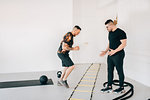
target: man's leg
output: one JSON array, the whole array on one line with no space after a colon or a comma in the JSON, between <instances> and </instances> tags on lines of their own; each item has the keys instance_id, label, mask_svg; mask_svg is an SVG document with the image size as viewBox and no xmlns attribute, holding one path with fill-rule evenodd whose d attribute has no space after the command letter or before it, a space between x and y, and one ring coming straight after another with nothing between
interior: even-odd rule
<instances>
[{"instance_id":1,"label":"man's leg","mask_svg":"<svg viewBox=\"0 0 150 100\"><path fill-rule=\"evenodd\" d=\"M64 68L63 71L62 75L61 76L60 80L64 80L63 79L65 75L66 71L68 68L65 64L65 57L67 57L63 54L58 53L58 57L61 59L63 68ZM65 66L66 66L66 67L65 68Z\"/></svg>"},{"instance_id":2,"label":"man's leg","mask_svg":"<svg viewBox=\"0 0 150 100\"><path fill-rule=\"evenodd\" d=\"M67 67L67 68L64 69L64 72L61 78L62 79L61 82L65 87L69 88L69 86L67 82L67 79L70 74L74 68L74 64L70 57L69 58L69 54L65 54L67 55L64 55L63 60L62 58L63 65Z\"/></svg>"},{"instance_id":3,"label":"man's leg","mask_svg":"<svg viewBox=\"0 0 150 100\"><path fill-rule=\"evenodd\" d=\"M108 55L107 62L108 66L108 70L107 75L108 73L108 86L112 86L114 75L113 71L114 73L114 66L115 66L111 57L109 56Z\"/></svg>"},{"instance_id":4,"label":"man's leg","mask_svg":"<svg viewBox=\"0 0 150 100\"><path fill-rule=\"evenodd\" d=\"M66 72L64 76L63 80L67 80L68 77L74 68L75 66L74 65L72 66L67 68Z\"/></svg>"},{"instance_id":5,"label":"man's leg","mask_svg":"<svg viewBox=\"0 0 150 100\"><path fill-rule=\"evenodd\" d=\"M67 68L65 71L64 75L62 76L62 80L60 80L61 85L62 84L67 88L69 88L69 86L67 82L67 79L70 74L74 68L74 64L73 66Z\"/></svg>"},{"instance_id":6,"label":"man's leg","mask_svg":"<svg viewBox=\"0 0 150 100\"><path fill-rule=\"evenodd\" d=\"M116 65L117 73L118 71L119 81L120 87L123 87L124 81L124 77L123 64L119 64L121 65ZM122 62L121 61L121 63L122 63Z\"/></svg>"},{"instance_id":7,"label":"man's leg","mask_svg":"<svg viewBox=\"0 0 150 100\"><path fill-rule=\"evenodd\" d=\"M107 75L108 73L108 84L106 88L101 89L101 92L107 92L108 93L112 91L112 86L113 78L114 64L111 57L109 55L107 58L108 70Z\"/></svg>"},{"instance_id":8,"label":"man's leg","mask_svg":"<svg viewBox=\"0 0 150 100\"><path fill-rule=\"evenodd\" d=\"M124 77L123 64L119 64L121 65L116 65L116 69L119 77L119 83L120 87L123 87L124 81Z\"/></svg>"},{"instance_id":9,"label":"man's leg","mask_svg":"<svg viewBox=\"0 0 150 100\"><path fill-rule=\"evenodd\" d=\"M119 83L120 87L118 89L114 90L114 92L119 93L119 92L123 92L124 90L124 85L123 87L124 81L124 77L123 64L124 57L124 53L121 53L115 57L115 62L114 60L116 67L116 68L119 78Z\"/></svg>"},{"instance_id":10,"label":"man's leg","mask_svg":"<svg viewBox=\"0 0 150 100\"><path fill-rule=\"evenodd\" d=\"M69 67L65 67L61 76L60 80L63 80L64 77L68 68Z\"/></svg>"}]
</instances>

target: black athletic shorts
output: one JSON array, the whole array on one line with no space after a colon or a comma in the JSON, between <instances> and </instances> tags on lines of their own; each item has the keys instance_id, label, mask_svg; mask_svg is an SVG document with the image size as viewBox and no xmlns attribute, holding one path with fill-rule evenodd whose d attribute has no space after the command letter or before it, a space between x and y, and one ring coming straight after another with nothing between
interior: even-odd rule
<instances>
[{"instance_id":1,"label":"black athletic shorts","mask_svg":"<svg viewBox=\"0 0 150 100\"><path fill-rule=\"evenodd\" d=\"M65 67L69 67L74 65L74 64L70 57L69 58L69 54L57 53L59 58L60 58L62 62L62 66Z\"/></svg>"}]
</instances>

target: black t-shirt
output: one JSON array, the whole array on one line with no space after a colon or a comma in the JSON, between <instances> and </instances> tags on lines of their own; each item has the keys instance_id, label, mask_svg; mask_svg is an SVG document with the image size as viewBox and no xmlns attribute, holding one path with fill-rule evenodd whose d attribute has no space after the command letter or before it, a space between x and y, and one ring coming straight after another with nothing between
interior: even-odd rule
<instances>
[{"instance_id":1,"label":"black t-shirt","mask_svg":"<svg viewBox=\"0 0 150 100\"><path fill-rule=\"evenodd\" d=\"M70 32L69 32L64 35L66 36L64 36L62 41L58 50L60 53L67 54L70 52L68 51L62 52L62 44L63 42L68 44L69 47L72 48L73 42L73 37L74 37L72 33Z\"/></svg>"},{"instance_id":2,"label":"black t-shirt","mask_svg":"<svg viewBox=\"0 0 150 100\"><path fill-rule=\"evenodd\" d=\"M126 39L127 39L126 33L122 30L119 28L117 28L114 32L110 31L112 32L109 32L109 37L108 35L109 41L109 48L114 50L119 47L119 46L121 43L121 41L119 40ZM121 49L121 51L122 51L122 50Z\"/></svg>"}]
</instances>

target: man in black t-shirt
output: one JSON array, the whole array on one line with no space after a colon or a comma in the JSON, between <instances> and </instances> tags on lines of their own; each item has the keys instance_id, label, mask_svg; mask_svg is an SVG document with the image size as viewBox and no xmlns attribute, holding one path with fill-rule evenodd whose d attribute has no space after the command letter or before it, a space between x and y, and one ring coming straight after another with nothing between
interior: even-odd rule
<instances>
[{"instance_id":1,"label":"man in black t-shirt","mask_svg":"<svg viewBox=\"0 0 150 100\"><path fill-rule=\"evenodd\" d=\"M57 53L59 58L60 58L62 62L62 66L64 67L64 70L62 75L59 81L58 82L59 85L63 85L68 88L69 88L69 86L67 82L67 78L74 68L75 67L73 62L69 56L70 49L71 50L79 50L79 46L73 47L72 48L73 42L73 38L80 33L81 29L79 26L75 26L72 31L73 32L70 32L66 33L66 34L63 38L63 40L62 40L59 48Z\"/></svg>"},{"instance_id":2,"label":"man in black t-shirt","mask_svg":"<svg viewBox=\"0 0 150 100\"><path fill-rule=\"evenodd\" d=\"M119 28L117 28L113 21L110 19L105 22L105 24L107 29L109 33L109 34L108 38L109 42L107 49L100 54L100 56L104 56L108 51L107 63L108 67L107 71L108 69L108 84L106 88L100 90L103 92L108 92L108 93L112 91L112 87L113 79L114 75L113 74L114 68L115 66L119 77L119 83L120 87L117 89L113 90L113 92L117 93L124 92L124 85L123 87L124 81L124 75L123 66L123 62L125 55L124 49L126 45L127 37L125 32Z\"/></svg>"}]
</instances>

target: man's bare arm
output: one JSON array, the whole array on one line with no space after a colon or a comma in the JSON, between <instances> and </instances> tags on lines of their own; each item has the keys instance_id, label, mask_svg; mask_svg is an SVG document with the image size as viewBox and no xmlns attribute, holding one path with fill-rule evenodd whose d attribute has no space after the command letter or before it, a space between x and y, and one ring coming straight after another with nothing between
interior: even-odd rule
<instances>
[{"instance_id":1,"label":"man's bare arm","mask_svg":"<svg viewBox=\"0 0 150 100\"><path fill-rule=\"evenodd\" d=\"M109 42L108 45L105 51L101 51L100 56L102 56L106 55L106 54L109 50Z\"/></svg>"},{"instance_id":2,"label":"man's bare arm","mask_svg":"<svg viewBox=\"0 0 150 100\"><path fill-rule=\"evenodd\" d=\"M114 50L112 49L111 48L108 54L109 55L111 56L125 48L125 47L127 43L126 44L127 40L128 39L119 40L121 41L121 42L120 46Z\"/></svg>"},{"instance_id":3,"label":"man's bare arm","mask_svg":"<svg viewBox=\"0 0 150 100\"><path fill-rule=\"evenodd\" d=\"M74 49L70 47L69 46L68 44L63 42L62 45L62 49L65 51L69 51Z\"/></svg>"},{"instance_id":4,"label":"man's bare arm","mask_svg":"<svg viewBox=\"0 0 150 100\"><path fill-rule=\"evenodd\" d=\"M127 39L122 39L124 40L119 40L121 41L121 45L116 49L115 50L116 52L120 51L125 48L127 43Z\"/></svg>"}]
</instances>

